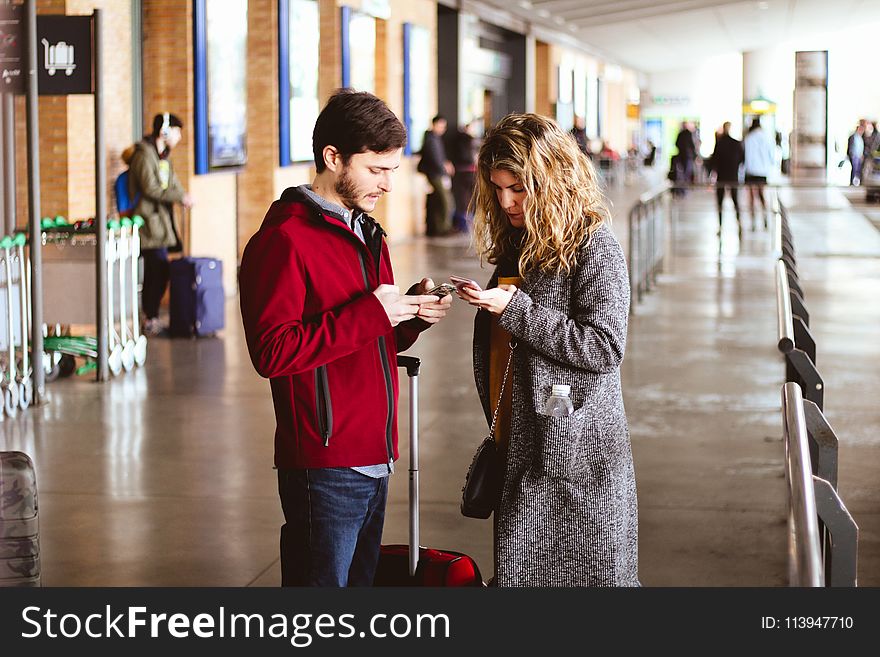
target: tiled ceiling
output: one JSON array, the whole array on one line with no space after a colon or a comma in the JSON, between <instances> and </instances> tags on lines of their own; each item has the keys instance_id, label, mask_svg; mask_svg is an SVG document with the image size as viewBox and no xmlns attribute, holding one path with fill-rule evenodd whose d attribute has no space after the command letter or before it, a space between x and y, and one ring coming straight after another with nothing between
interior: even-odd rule
<instances>
[{"instance_id":1,"label":"tiled ceiling","mask_svg":"<svg viewBox=\"0 0 880 657\"><path fill-rule=\"evenodd\" d=\"M488 3L531 23L566 34L588 47L638 71L651 72L690 67L696 61L710 56L765 48L797 38L803 39L880 22L880 0L757 0L735 1L705 0L483 0Z\"/></svg>"}]
</instances>

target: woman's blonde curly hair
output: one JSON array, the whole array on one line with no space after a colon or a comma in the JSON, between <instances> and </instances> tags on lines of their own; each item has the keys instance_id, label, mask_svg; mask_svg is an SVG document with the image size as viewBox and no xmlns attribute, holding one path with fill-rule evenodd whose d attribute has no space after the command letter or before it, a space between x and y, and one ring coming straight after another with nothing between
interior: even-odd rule
<instances>
[{"instance_id":1,"label":"woman's blonde curly hair","mask_svg":"<svg viewBox=\"0 0 880 657\"><path fill-rule=\"evenodd\" d=\"M479 151L476 186L470 209L474 216L474 246L481 258L493 264L519 256L519 271L523 274L532 270L568 274L577 263L577 253L604 221L611 219L592 164L570 135L562 131L553 120L534 114L509 114L489 131ZM498 200L495 188L490 179L491 170L504 170L514 175L526 190L527 201L524 213L524 232L512 227Z\"/></svg>"}]
</instances>

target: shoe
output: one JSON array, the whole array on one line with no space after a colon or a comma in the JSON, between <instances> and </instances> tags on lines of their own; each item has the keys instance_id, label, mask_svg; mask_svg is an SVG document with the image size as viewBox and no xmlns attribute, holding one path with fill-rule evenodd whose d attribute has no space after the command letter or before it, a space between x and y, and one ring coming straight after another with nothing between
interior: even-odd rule
<instances>
[{"instance_id":1,"label":"shoe","mask_svg":"<svg viewBox=\"0 0 880 657\"><path fill-rule=\"evenodd\" d=\"M156 337L165 333L165 329L158 318L152 318L144 321L142 329L142 334L148 337Z\"/></svg>"}]
</instances>

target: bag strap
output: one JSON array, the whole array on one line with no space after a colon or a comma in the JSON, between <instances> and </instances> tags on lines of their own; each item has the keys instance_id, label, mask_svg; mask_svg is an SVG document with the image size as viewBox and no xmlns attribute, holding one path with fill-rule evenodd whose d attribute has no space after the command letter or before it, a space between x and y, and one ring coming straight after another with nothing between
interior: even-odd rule
<instances>
[{"instance_id":1,"label":"bag strap","mask_svg":"<svg viewBox=\"0 0 880 657\"><path fill-rule=\"evenodd\" d=\"M494 438L494 432L506 384L508 377L513 354L517 345L515 340L511 339L509 346L510 350L502 382L501 389L491 425L489 435Z\"/></svg>"}]
</instances>

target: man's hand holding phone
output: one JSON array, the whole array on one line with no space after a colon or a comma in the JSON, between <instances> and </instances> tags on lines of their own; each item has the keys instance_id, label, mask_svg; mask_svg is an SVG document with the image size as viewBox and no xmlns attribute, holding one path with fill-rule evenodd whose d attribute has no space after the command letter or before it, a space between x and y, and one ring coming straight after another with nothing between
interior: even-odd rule
<instances>
[{"instance_id":1,"label":"man's hand holding phone","mask_svg":"<svg viewBox=\"0 0 880 657\"><path fill-rule=\"evenodd\" d=\"M417 295L401 295L398 286L384 284L372 291L382 305L392 326L396 326L402 322L410 320L422 312L422 306L429 307L442 303L436 295L421 294ZM429 286L433 288L433 283ZM425 289L424 284L421 289ZM423 317L427 322L429 320Z\"/></svg>"},{"instance_id":2,"label":"man's hand holding phone","mask_svg":"<svg viewBox=\"0 0 880 657\"><path fill-rule=\"evenodd\" d=\"M420 291L424 294L433 296L439 300L426 303L420 305L417 316L424 321L430 324L435 324L445 317L452 304L451 285L444 283L436 286L431 278L423 278L419 285Z\"/></svg>"}]
</instances>

